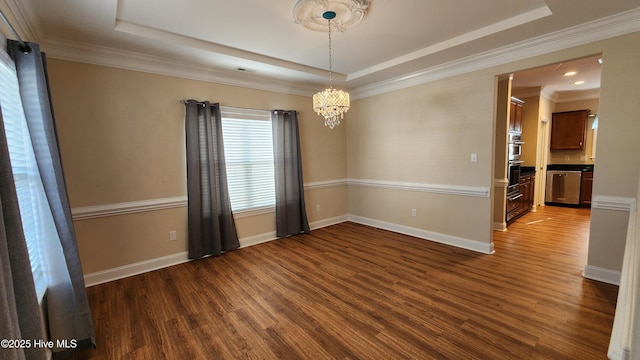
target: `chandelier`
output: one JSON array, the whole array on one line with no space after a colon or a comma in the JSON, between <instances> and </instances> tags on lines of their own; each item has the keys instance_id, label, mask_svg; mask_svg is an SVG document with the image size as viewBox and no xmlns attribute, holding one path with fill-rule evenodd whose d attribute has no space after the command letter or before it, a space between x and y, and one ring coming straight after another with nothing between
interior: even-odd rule
<instances>
[{"instance_id":1,"label":"chandelier","mask_svg":"<svg viewBox=\"0 0 640 360\"><path fill-rule=\"evenodd\" d=\"M322 115L325 119L325 126L329 126L331 129L340 124L340 120L344 118L344 114L350 109L350 98L349 93L341 90L334 89L332 86L332 65L331 20L335 18L336 13L332 11L327 11L322 14L324 19L328 20L329 36L329 88L317 93L313 97L313 106L314 110L318 115Z\"/></svg>"}]
</instances>

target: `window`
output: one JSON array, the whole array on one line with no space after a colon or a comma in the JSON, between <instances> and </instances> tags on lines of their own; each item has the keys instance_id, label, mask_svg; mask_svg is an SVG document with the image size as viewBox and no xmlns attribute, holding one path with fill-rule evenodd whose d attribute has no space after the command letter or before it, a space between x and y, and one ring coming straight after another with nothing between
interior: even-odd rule
<instances>
[{"instance_id":1,"label":"window","mask_svg":"<svg viewBox=\"0 0 640 360\"><path fill-rule=\"evenodd\" d=\"M37 166L19 93L18 81L14 64L5 51L0 50L0 103L14 179L17 193L23 229L27 245L38 298L42 299L47 286L44 274L45 263L40 255L41 244L39 239L43 238L44 233L51 230L52 220Z\"/></svg>"},{"instance_id":2,"label":"window","mask_svg":"<svg viewBox=\"0 0 640 360\"><path fill-rule=\"evenodd\" d=\"M232 210L238 212L263 209L275 206L275 187L272 130L271 116L270 111L232 108L222 106L221 111L223 135L229 192Z\"/></svg>"}]
</instances>

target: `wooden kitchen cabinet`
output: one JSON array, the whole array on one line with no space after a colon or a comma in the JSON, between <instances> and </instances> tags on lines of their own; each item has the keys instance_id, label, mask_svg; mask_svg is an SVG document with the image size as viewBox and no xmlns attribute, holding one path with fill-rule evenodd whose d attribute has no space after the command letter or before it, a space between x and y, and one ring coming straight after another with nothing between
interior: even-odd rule
<instances>
[{"instance_id":1,"label":"wooden kitchen cabinet","mask_svg":"<svg viewBox=\"0 0 640 360\"><path fill-rule=\"evenodd\" d=\"M519 180L519 200L514 203L507 200L507 214L506 218L507 224L510 224L518 218L527 213L532 209L534 202L535 174L535 171L530 173L522 174Z\"/></svg>"},{"instance_id":2,"label":"wooden kitchen cabinet","mask_svg":"<svg viewBox=\"0 0 640 360\"><path fill-rule=\"evenodd\" d=\"M590 110L582 110L552 113L552 116L550 150L584 150L587 120Z\"/></svg>"},{"instance_id":3,"label":"wooden kitchen cabinet","mask_svg":"<svg viewBox=\"0 0 640 360\"><path fill-rule=\"evenodd\" d=\"M591 206L592 193L593 179L593 171L586 171L582 173L581 179L580 202L580 206L587 207Z\"/></svg>"},{"instance_id":4,"label":"wooden kitchen cabinet","mask_svg":"<svg viewBox=\"0 0 640 360\"><path fill-rule=\"evenodd\" d=\"M522 175L520 179L520 192L523 196L521 198L521 208L523 213L528 213L533 206L534 200L534 191L535 177L535 173L527 173L529 174Z\"/></svg>"},{"instance_id":5,"label":"wooden kitchen cabinet","mask_svg":"<svg viewBox=\"0 0 640 360\"><path fill-rule=\"evenodd\" d=\"M522 126L523 106L524 102L521 100L511 96L510 108L509 123L509 133L522 133Z\"/></svg>"}]
</instances>

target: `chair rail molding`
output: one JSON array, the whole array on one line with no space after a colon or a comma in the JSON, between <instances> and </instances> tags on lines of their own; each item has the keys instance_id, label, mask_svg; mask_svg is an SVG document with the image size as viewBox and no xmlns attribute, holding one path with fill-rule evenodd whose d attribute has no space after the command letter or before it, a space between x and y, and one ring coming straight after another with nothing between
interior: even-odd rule
<instances>
[{"instance_id":1,"label":"chair rail molding","mask_svg":"<svg viewBox=\"0 0 640 360\"><path fill-rule=\"evenodd\" d=\"M360 179L353 179L351 177L348 181L349 186L358 186L378 188L397 190L421 192L455 195L462 196L479 197L486 198L490 196L490 189L487 187L463 186L455 185L435 184L391 181L378 180Z\"/></svg>"},{"instance_id":2,"label":"chair rail molding","mask_svg":"<svg viewBox=\"0 0 640 360\"><path fill-rule=\"evenodd\" d=\"M176 197L161 198L153 199L118 203L90 206L72 208L72 214L73 220L83 220L111 216L123 215L148 211L160 210L187 206L187 196L178 196Z\"/></svg>"},{"instance_id":3,"label":"chair rail molding","mask_svg":"<svg viewBox=\"0 0 640 360\"><path fill-rule=\"evenodd\" d=\"M612 196L594 195L592 199L592 209L612 210L629 212L635 209L636 205L636 199L627 197Z\"/></svg>"},{"instance_id":4,"label":"chair rail molding","mask_svg":"<svg viewBox=\"0 0 640 360\"><path fill-rule=\"evenodd\" d=\"M150 211L161 210L187 206L187 196L178 196L174 197L159 198L106 204L71 208L73 220L82 220L121 215ZM311 191L347 185L347 179L334 179L321 181L305 183L304 186L305 190ZM236 212L237 217L242 217L253 216L271 212L274 212L274 206L243 212Z\"/></svg>"}]
</instances>

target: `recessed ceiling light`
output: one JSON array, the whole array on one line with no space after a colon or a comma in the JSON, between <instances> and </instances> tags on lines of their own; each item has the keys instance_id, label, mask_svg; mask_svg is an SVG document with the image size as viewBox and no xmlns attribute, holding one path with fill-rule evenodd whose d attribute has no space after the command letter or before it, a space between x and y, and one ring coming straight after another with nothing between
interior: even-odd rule
<instances>
[{"instance_id":1,"label":"recessed ceiling light","mask_svg":"<svg viewBox=\"0 0 640 360\"><path fill-rule=\"evenodd\" d=\"M575 71L570 71L566 72L562 75L567 76L573 76L577 74L577 72Z\"/></svg>"},{"instance_id":2,"label":"recessed ceiling light","mask_svg":"<svg viewBox=\"0 0 640 360\"><path fill-rule=\"evenodd\" d=\"M580 85L585 83L585 81L582 80L574 82L574 85Z\"/></svg>"}]
</instances>

